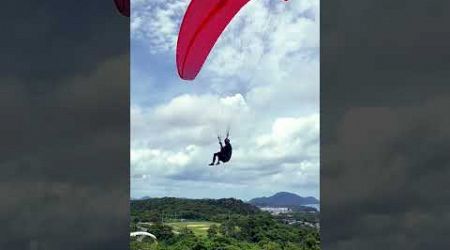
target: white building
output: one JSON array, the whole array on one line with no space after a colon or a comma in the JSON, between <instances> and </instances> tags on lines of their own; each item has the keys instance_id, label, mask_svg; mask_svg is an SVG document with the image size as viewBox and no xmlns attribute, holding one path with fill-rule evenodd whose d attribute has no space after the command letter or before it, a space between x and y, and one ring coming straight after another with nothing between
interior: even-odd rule
<instances>
[{"instance_id":1,"label":"white building","mask_svg":"<svg viewBox=\"0 0 450 250\"><path fill-rule=\"evenodd\" d=\"M292 212L293 211L289 208L281 207L261 207L259 208L263 211L266 211L274 215L276 215L286 213Z\"/></svg>"}]
</instances>

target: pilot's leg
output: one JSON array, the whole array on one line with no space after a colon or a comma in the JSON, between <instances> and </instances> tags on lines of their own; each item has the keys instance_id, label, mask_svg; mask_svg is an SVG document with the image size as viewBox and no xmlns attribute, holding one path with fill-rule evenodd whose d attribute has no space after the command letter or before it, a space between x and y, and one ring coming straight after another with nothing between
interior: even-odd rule
<instances>
[{"instance_id":1,"label":"pilot's leg","mask_svg":"<svg viewBox=\"0 0 450 250\"><path fill-rule=\"evenodd\" d=\"M214 152L212 163L208 164L210 165L214 165L216 158L218 158L219 152L215 153Z\"/></svg>"}]
</instances>

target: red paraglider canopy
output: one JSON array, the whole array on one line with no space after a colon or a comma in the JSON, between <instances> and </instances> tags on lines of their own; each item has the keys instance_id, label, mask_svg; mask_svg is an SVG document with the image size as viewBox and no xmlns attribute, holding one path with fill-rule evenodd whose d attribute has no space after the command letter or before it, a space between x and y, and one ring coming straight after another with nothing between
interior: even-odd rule
<instances>
[{"instance_id":1,"label":"red paraglider canopy","mask_svg":"<svg viewBox=\"0 0 450 250\"><path fill-rule=\"evenodd\" d=\"M130 0L114 0L116 6L118 10L121 14L125 16L130 17Z\"/></svg>"},{"instance_id":2,"label":"red paraglider canopy","mask_svg":"<svg viewBox=\"0 0 450 250\"><path fill-rule=\"evenodd\" d=\"M249 0L191 0L183 19L180 29L178 37L176 55L177 70L180 77L185 80L192 80L196 77L203 65L207 57L221 34L231 20ZM289 0L283 0L286 2Z\"/></svg>"},{"instance_id":3,"label":"red paraglider canopy","mask_svg":"<svg viewBox=\"0 0 450 250\"><path fill-rule=\"evenodd\" d=\"M192 0L189 5L185 14L181 25L177 43L176 58L178 74L183 80L193 80L197 76L207 57L220 35L232 19L249 0Z\"/></svg>"}]
</instances>

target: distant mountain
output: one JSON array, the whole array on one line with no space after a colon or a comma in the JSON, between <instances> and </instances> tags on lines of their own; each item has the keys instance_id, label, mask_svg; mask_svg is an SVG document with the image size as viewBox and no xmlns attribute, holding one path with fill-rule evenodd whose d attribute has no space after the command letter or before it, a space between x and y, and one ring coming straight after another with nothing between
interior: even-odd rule
<instances>
[{"instance_id":1,"label":"distant mountain","mask_svg":"<svg viewBox=\"0 0 450 250\"><path fill-rule=\"evenodd\" d=\"M144 196L140 198L133 197L132 196L130 200L133 201L146 200L152 198L148 196Z\"/></svg>"},{"instance_id":2,"label":"distant mountain","mask_svg":"<svg viewBox=\"0 0 450 250\"><path fill-rule=\"evenodd\" d=\"M249 203L256 206L264 206L283 207L299 206L315 204L319 204L319 200L315 198L310 196L308 197L303 197L296 194L285 192L279 192L272 196L268 197L263 197L255 198L249 201L248 203Z\"/></svg>"}]
</instances>

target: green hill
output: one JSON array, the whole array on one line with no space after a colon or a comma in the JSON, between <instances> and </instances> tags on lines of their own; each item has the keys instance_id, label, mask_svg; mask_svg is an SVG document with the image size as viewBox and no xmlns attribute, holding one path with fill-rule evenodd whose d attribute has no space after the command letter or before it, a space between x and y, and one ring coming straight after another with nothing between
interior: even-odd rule
<instances>
[{"instance_id":1,"label":"green hill","mask_svg":"<svg viewBox=\"0 0 450 250\"><path fill-rule=\"evenodd\" d=\"M221 221L229 215L249 215L261 213L257 207L234 198L216 199L189 199L165 197L166 198L151 198L143 200L131 200L131 215L141 221L152 221L156 222L162 219L168 220L173 219L200 220L217 221Z\"/></svg>"},{"instance_id":2,"label":"green hill","mask_svg":"<svg viewBox=\"0 0 450 250\"><path fill-rule=\"evenodd\" d=\"M130 240L130 249L172 250L189 249L215 250L219 249L242 250L320 250L320 237L318 228L306 226L301 223L288 223L298 219L307 221L303 218L296 218L302 214L294 213L277 217L266 212L262 212L256 207L237 199L230 198L226 199L193 199L171 198L153 198L131 201L131 216L130 231L142 230L150 232L157 237L157 243L150 239L139 243L135 237Z\"/></svg>"},{"instance_id":3,"label":"green hill","mask_svg":"<svg viewBox=\"0 0 450 250\"><path fill-rule=\"evenodd\" d=\"M296 206L298 207L303 205L319 204L319 200L315 198L310 196L308 197L303 197L293 193L284 192L280 192L268 197L263 197L255 198L249 201L249 203L254 205L261 206L284 207L289 207Z\"/></svg>"}]
</instances>

